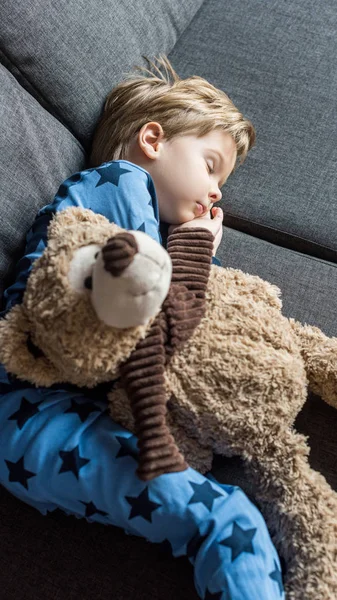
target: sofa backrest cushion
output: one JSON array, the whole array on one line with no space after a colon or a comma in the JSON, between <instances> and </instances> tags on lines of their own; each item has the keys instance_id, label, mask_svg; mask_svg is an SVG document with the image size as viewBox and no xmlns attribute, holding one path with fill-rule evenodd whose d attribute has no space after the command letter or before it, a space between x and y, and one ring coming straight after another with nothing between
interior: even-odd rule
<instances>
[{"instance_id":1,"label":"sofa backrest cushion","mask_svg":"<svg viewBox=\"0 0 337 600\"><path fill-rule=\"evenodd\" d=\"M36 100L20 86L16 80L4 67L0 67L1 108L0 163L1 196L0 207L0 298L5 285L12 275L11 270L24 248L25 235L32 223L39 208L50 202L56 193L60 183L74 172L84 167L85 155L80 144L69 131L62 126L55 118L42 108Z\"/></svg>"},{"instance_id":2,"label":"sofa backrest cushion","mask_svg":"<svg viewBox=\"0 0 337 600\"><path fill-rule=\"evenodd\" d=\"M146 64L142 54L152 59L160 53L168 54L201 5L204 0L145 0L57 0L16 0L2 3L0 10L1 36L6 56L15 69L19 69L22 79L49 103L52 111L68 127L87 149L93 129L103 105L104 99L109 92L135 64Z\"/></svg>"},{"instance_id":3,"label":"sofa backrest cushion","mask_svg":"<svg viewBox=\"0 0 337 600\"><path fill-rule=\"evenodd\" d=\"M326 0L320 3L303 0L268 2L210 0L203 5L169 56L179 75L184 78L197 73L225 91L244 115L251 119L256 129L256 145L248 155L246 163L231 176L223 189L222 207L226 226L281 246L337 264L337 68L337 13L335 0Z\"/></svg>"}]
</instances>

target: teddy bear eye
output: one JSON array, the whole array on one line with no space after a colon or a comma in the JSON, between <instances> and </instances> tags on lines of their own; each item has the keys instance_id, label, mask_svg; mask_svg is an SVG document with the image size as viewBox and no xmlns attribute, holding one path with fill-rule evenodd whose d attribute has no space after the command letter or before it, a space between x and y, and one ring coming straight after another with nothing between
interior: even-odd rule
<instances>
[{"instance_id":1,"label":"teddy bear eye","mask_svg":"<svg viewBox=\"0 0 337 600\"><path fill-rule=\"evenodd\" d=\"M84 285L87 289L91 290L92 288L92 276L87 276L89 277L86 277L84 281Z\"/></svg>"},{"instance_id":2,"label":"teddy bear eye","mask_svg":"<svg viewBox=\"0 0 337 600\"><path fill-rule=\"evenodd\" d=\"M93 269L101 250L100 246L96 244L93 244L81 247L75 251L69 265L68 280L70 285L73 290L82 293L86 290L91 290L93 282L92 279Z\"/></svg>"}]
</instances>

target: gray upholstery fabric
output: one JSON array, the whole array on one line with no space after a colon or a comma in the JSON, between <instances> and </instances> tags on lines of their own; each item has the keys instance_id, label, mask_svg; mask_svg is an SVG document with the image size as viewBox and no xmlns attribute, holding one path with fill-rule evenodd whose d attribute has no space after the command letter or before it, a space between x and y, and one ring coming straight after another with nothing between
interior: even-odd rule
<instances>
[{"instance_id":1,"label":"gray upholstery fabric","mask_svg":"<svg viewBox=\"0 0 337 600\"><path fill-rule=\"evenodd\" d=\"M246 163L231 177L224 188L222 205L225 210L225 225L282 245L332 261L337 262L337 101L337 13L335 0L300 0L269 2L262 0L233 2L229 0L207 0L168 57L182 78L197 73L225 91L244 115L251 119L257 131L256 146L248 156Z\"/></svg>"},{"instance_id":2,"label":"gray upholstery fabric","mask_svg":"<svg viewBox=\"0 0 337 600\"><path fill-rule=\"evenodd\" d=\"M91 2L72 0L21 0L14 2L5 0L0 6L0 19L2 34L1 50L9 62L13 63L15 75L19 69L22 84L25 80L30 87L36 88L39 98L43 97L54 114L72 130L85 147L90 138L105 97L112 88L133 65L145 63L141 58L142 53L151 58L161 52L168 53L202 4L202 0L118 0L95 0Z\"/></svg>"},{"instance_id":3,"label":"gray upholstery fabric","mask_svg":"<svg viewBox=\"0 0 337 600\"><path fill-rule=\"evenodd\" d=\"M84 167L84 153L79 143L66 129L38 104L36 100L22 88L11 74L4 68L0 66L1 113L0 156L1 154L0 171L1 197L0 208L0 298L2 293L6 275L23 250L26 232L30 228L38 209L52 200L61 182L73 173Z\"/></svg>"}]
</instances>

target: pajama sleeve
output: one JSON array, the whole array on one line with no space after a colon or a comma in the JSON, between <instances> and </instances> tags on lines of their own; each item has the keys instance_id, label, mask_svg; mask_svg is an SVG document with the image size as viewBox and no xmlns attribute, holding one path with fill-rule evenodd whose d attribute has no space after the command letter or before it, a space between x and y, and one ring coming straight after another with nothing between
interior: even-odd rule
<instances>
[{"instance_id":1,"label":"pajama sleeve","mask_svg":"<svg viewBox=\"0 0 337 600\"><path fill-rule=\"evenodd\" d=\"M162 242L159 226L159 216L158 203L154 186L151 176L142 168L128 161L120 160L103 163L100 167L84 170L74 174L61 184L53 201L40 210L26 238L26 246L23 256L17 265L15 281L4 293L5 312L21 301L33 263L43 252L47 243L47 227L56 212L75 206L88 209L104 216L110 221L128 230L137 230L145 232L158 242Z\"/></svg>"}]
</instances>

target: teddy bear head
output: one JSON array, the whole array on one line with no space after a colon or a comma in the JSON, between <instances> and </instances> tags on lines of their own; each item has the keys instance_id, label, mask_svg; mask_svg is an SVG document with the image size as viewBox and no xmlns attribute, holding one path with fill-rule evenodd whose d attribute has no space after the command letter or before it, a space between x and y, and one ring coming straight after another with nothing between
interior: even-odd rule
<instances>
[{"instance_id":1,"label":"teddy bear head","mask_svg":"<svg viewBox=\"0 0 337 600\"><path fill-rule=\"evenodd\" d=\"M22 304L15 306L1 323L1 359L8 371L32 383L45 386L65 382L76 385L91 387L105 381L110 381L118 377L120 365L130 356L140 339L145 338L167 294L170 285L172 269L170 257L164 248L142 231L127 232L100 215L78 208L71 208L57 214L48 227L48 245L40 258L36 260L30 273Z\"/></svg>"}]
</instances>

